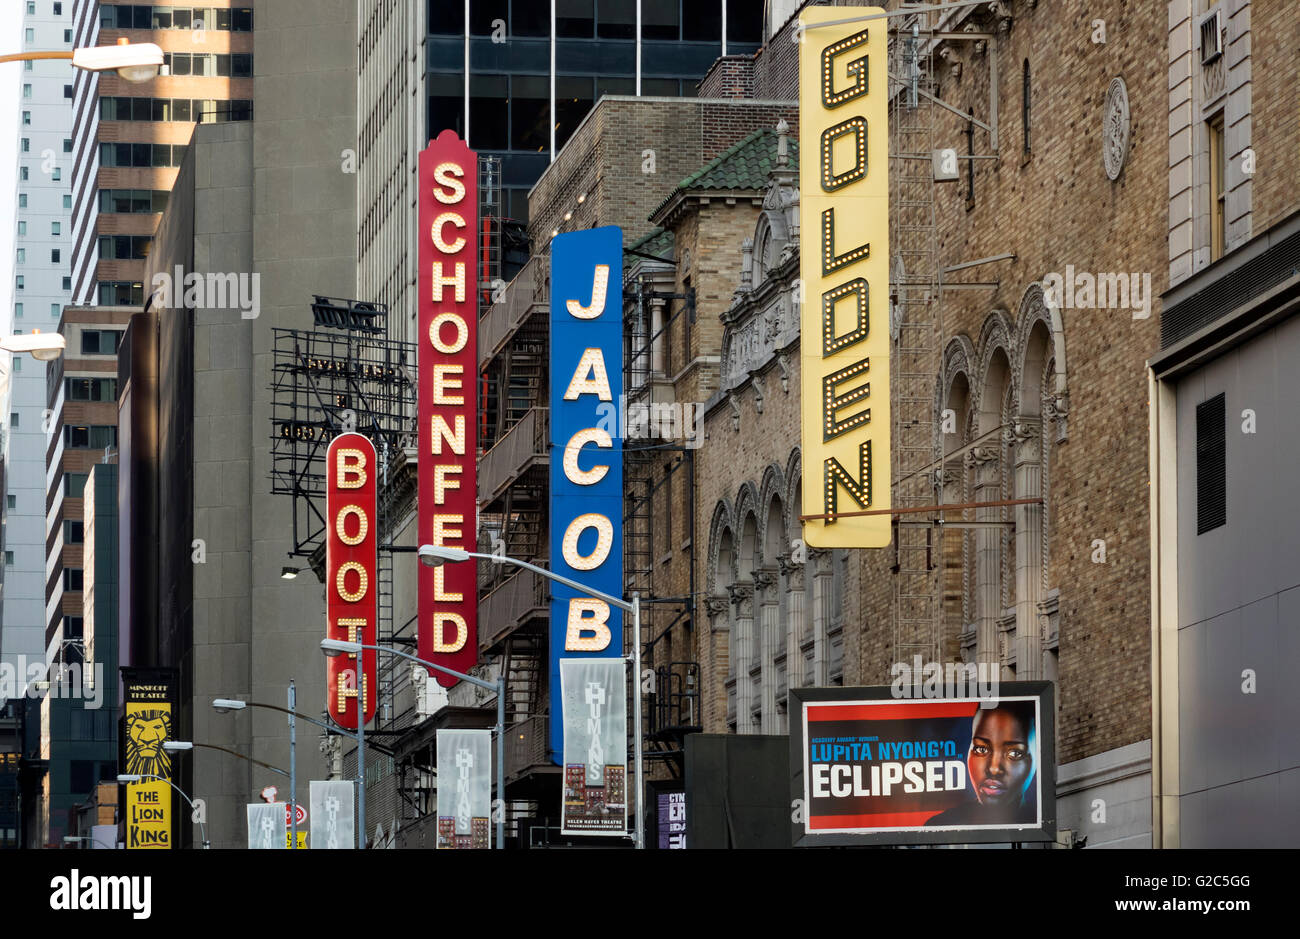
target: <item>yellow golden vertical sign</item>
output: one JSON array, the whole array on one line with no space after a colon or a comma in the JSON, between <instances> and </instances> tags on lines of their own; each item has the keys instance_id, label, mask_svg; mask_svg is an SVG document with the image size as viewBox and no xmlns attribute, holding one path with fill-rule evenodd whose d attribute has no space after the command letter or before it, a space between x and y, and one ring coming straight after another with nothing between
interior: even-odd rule
<instances>
[{"instance_id":1,"label":"yellow golden vertical sign","mask_svg":"<svg viewBox=\"0 0 1300 939\"><path fill-rule=\"evenodd\" d=\"M887 22L884 18L827 26L817 24L884 12L878 7L812 7L801 14L800 105L801 348L803 515L816 517L805 520L804 540L814 547L882 547L890 544L890 515L840 517L844 514L890 508L890 411L888 301L888 239Z\"/></svg>"},{"instance_id":2,"label":"yellow golden vertical sign","mask_svg":"<svg viewBox=\"0 0 1300 939\"><path fill-rule=\"evenodd\" d=\"M126 848L131 849L172 849L172 822L171 757L162 745L173 737L172 677L166 673L144 670L123 669L124 687L121 770L125 774L141 776L140 782L126 784Z\"/></svg>"}]
</instances>

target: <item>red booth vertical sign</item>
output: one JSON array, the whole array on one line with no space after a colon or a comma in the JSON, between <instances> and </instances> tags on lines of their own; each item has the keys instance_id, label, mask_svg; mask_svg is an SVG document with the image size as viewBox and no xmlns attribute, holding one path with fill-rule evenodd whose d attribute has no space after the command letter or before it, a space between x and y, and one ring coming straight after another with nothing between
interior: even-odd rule
<instances>
[{"instance_id":1,"label":"red booth vertical sign","mask_svg":"<svg viewBox=\"0 0 1300 939\"><path fill-rule=\"evenodd\" d=\"M376 645L377 636L377 477L379 470L375 448L369 438L357 433L343 433L332 440L327 450L326 493L326 554L327 638ZM327 706L330 717L345 729L357 729L358 698L364 695L364 721L369 722L375 714L377 682L377 652L363 649L359 656L342 654L327 659ZM358 680L358 657L362 665Z\"/></svg>"},{"instance_id":2,"label":"red booth vertical sign","mask_svg":"<svg viewBox=\"0 0 1300 939\"><path fill-rule=\"evenodd\" d=\"M453 131L443 130L419 156L418 387L419 450L418 543L476 550L477 510L476 464L477 430L477 269L474 237L478 227L477 156ZM477 663L477 580L475 563L462 562L418 569L418 653L421 658L465 674ZM432 676L447 688L457 679L436 671Z\"/></svg>"}]
</instances>

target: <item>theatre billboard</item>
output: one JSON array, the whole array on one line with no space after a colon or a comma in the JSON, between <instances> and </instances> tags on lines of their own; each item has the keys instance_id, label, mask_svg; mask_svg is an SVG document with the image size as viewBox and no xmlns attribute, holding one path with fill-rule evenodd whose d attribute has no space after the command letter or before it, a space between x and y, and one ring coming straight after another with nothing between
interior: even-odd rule
<instances>
[{"instance_id":1,"label":"theatre billboard","mask_svg":"<svg viewBox=\"0 0 1300 939\"><path fill-rule=\"evenodd\" d=\"M889 271L888 226L887 31L885 18L823 26L818 24L882 12L876 7L813 7L801 13L800 74L800 222L804 245L801 258L801 363L804 539L809 545L826 548L882 547L890 543L891 523L889 514L851 515L890 508L890 378L888 313Z\"/></svg>"},{"instance_id":2,"label":"theatre billboard","mask_svg":"<svg viewBox=\"0 0 1300 939\"><path fill-rule=\"evenodd\" d=\"M896 698L897 687L791 689L791 794L797 808L792 835L795 846L826 845L1021 842L1051 841L1055 838L1053 686L1047 682L1005 682L998 685L994 697Z\"/></svg>"},{"instance_id":3,"label":"theatre billboard","mask_svg":"<svg viewBox=\"0 0 1300 939\"><path fill-rule=\"evenodd\" d=\"M476 426L477 390L477 267L475 251L478 217L477 156L452 130L443 130L419 156L418 381L418 543L477 550ZM477 570L473 562L418 567L418 657L464 674L477 664ZM459 679L434 670L433 677L444 686L454 685Z\"/></svg>"}]
</instances>

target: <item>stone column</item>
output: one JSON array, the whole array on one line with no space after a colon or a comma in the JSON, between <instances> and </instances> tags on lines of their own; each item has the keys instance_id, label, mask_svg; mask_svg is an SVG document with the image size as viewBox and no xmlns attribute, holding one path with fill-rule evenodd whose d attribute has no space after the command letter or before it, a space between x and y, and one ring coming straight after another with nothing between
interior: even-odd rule
<instances>
[{"instance_id":1,"label":"stone column","mask_svg":"<svg viewBox=\"0 0 1300 939\"><path fill-rule=\"evenodd\" d=\"M1038 680L1042 678L1042 639L1039 624L1039 604L1042 598L1041 562L1042 558L1043 506L1027 504L1015 506L1016 622L1016 680ZM1037 418L1019 418L1013 426L1014 454L1014 498L1039 498L1042 494L1041 425Z\"/></svg>"},{"instance_id":2,"label":"stone column","mask_svg":"<svg viewBox=\"0 0 1300 939\"><path fill-rule=\"evenodd\" d=\"M732 673L731 651L729 647L732 636L730 617L731 603L727 596L706 596L705 601L705 611L710 627L708 646L711 651L710 662L700 664L709 670L709 674L701 677L704 688L713 688L707 698L701 688L702 709L706 712L702 715L705 732L714 733L725 732L728 723L726 680Z\"/></svg>"},{"instance_id":3,"label":"stone column","mask_svg":"<svg viewBox=\"0 0 1300 939\"><path fill-rule=\"evenodd\" d=\"M652 298L650 302L651 310L650 339L651 345L651 378L663 377L665 366L665 335L661 332L665 324L664 312L665 308L665 300L661 298Z\"/></svg>"},{"instance_id":4,"label":"stone column","mask_svg":"<svg viewBox=\"0 0 1300 939\"><path fill-rule=\"evenodd\" d=\"M778 557L779 568L785 580L787 619L781 631L786 658L788 687L804 687L809 683L803 671L801 645L806 635L806 625L804 619L804 565L793 562L790 553Z\"/></svg>"},{"instance_id":5,"label":"stone column","mask_svg":"<svg viewBox=\"0 0 1300 939\"><path fill-rule=\"evenodd\" d=\"M777 733L776 693L777 679L774 659L777 642L776 632L781 628L776 573L768 569L755 571L754 582L759 605L759 640L756 651L756 659L760 669L757 687L754 692L760 707L760 732L767 734Z\"/></svg>"},{"instance_id":6,"label":"stone column","mask_svg":"<svg viewBox=\"0 0 1300 939\"><path fill-rule=\"evenodd\" d=\"M828 648L827 633L833 618L832 602L833 598L833 572L831 567L832 555L829 549L808 549L808 563L813 569L813 634L814 646L811 676L806 676L812 686L820 687L828 684Z\"/></svg>"},{"instance_id":7,"label":"stone column","mask_svg":"<svg viewBox=\"0 0 1300 939\"><path fill-rule=\"evenodd\" d=\"M749 669L753 660L754 608L754 587L752 583L738 583L728 586L731 602L735 608L731 649L732 659L730 673L735 680L737 732L742 733L751 732L752 701Z\"/></svg>"},{"instance_id":8,"label":"stone column","mask_svg":"<svg viewBox=\"0 0 1300 939\"><path fill-rule=\"evenodd\" d=\"M1001 529L995 525L976 529L976 662L990 669L989 674L1000 675L1001 665L997 629L1001 599L999 584L1001 561L1000 551ZM1000 500L999 453L997 448L978 446L967 453L967 464L974 469L974 501L980 502ZM1000 508L978 508L976 512L976 521L993 522L1001 520Z\"/></svg>"}]
</instances>

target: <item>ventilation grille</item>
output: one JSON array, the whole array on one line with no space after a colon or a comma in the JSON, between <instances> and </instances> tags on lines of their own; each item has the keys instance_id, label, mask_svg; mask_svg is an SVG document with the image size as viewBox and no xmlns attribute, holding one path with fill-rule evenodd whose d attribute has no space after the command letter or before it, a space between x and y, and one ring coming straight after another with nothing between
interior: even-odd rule
<instances>
[{"instance_id":1,"label":"ventilation grille","mask_svg":"<svg viewBox=\"0 0 1300 939\"><path fill-rule=\"evenodd\" d=\"M1222 393L1196 406L1196 422L1197 474L1196 478L1197 518L1197 535L1226 524L1226 450L1225 395Z\"/></svg>"},{"instance_id":2,"label":"ventilation grille","mask_svg":"<svg viewBox=\"0 0 1300 939\"><path fill-rule=\"evenodd\" d=\"M1166 349L1240 306L1259 296L1300 272L1300 231L1283 239L1186 299L1163 310L1161 316L1161 348Z\"/></svg>"}]
</instances>

